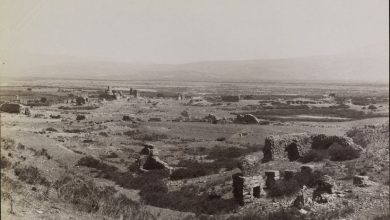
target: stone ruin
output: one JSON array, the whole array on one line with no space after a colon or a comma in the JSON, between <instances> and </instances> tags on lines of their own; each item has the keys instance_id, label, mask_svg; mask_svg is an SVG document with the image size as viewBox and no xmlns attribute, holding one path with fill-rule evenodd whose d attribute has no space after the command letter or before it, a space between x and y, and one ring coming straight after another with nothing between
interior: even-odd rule
<instances>
[{"instance_id":1,"label":"stone ruin","mask_svg":"<svg viewBox=\"0 0 390 220\"><path fill-rule=\"evenodd\" d=\"M241 173L237 173L232 176L233 180L233 194L235 199L238 204L243 205L247 203L253 202L255 198L260 198L263 193L264 182L263 178L260 174L256 174L256 165L259 161L259 157L252 155L248 155L239 162L238 166L241 170Z\"/></svg>"},{"instance_id":2,"label":"stone ruin","mask_svg":"<svg viewBox=\"0 0 390 220\"><path fill-rule=\"evenodd\" d=\"M294 161L298 160L304 156L309 150L313 149L322 150L326 150L343 147L346 148L350 148L359 153L362 149L359 145L354 144L352 139L348 137L344 136L329 136L322 134L315 134L299 133L297 134L273 135L266 137L265 141L265 145L263 149L264 159L263 157L263 162L274 160L287 160Z\"/></svg>"},{"instance_id":3,"label":"stone ruin","mask_svg":"<svg viewBox=\"0 0 390 220\"><path fill-rule=\"evenodd\" d=\"M138 98L140 95L138 90L130 88L130 93L129 91L130 96L135 97L133 98Z\"/></svg>"},{"instance_id":4,"label":"stone ruin","mask_svg":"<svg viewBox=\"0 0 390 220\"><path fill-rule=\"evenodd\" d=\"M141 150L140 155L140 156L137 161L137 166L141 172L146 172L150 170L166 170L170 172L171 172L172 168L165 162L160 159L159 157L159 153L157 149L154 145L150 144L145 144L143 149Z\"/></svg>"},{"instance_id":5,"label":"stone ruin","mask_svg":"<svg viewBox=\"0 0 390 220\"><path fill-rule=\"evenodd\" d=\"M265 190L269 190L282 181L287 182L295 178L305 176L309 177L315 174L315 167L312 165L302 165L300 171L289 169L284 170L282 173L278 170L265 170L265 179L264 179L258 166L260 163L259 157L252 155L248 155L239 161L238 167L240 168L241 172L232 175L233 183L233 194L235 199L238 204L243 205L253 202L256 198L260 198L266 194ZM317 186L311 197L305 192L299 193L297 199L293 202L293 206L302 207L308 201L314 201L318 203L324 203L329 201L330 195L335 194L335 182L329 175L323 175L312 186ZM303 189L304 190L306 186L304 184Z\"/></svg>"},{"instance_id":6,"label":"stone ruin","mask_svg":"<svg viewBox=\"0 0 390 220\"><path fill-rule=\"evenodd\" d=\"M355 175L353 178L353 184L360 187L365 187L371 185L371 181L370 181L368 176Z\"/></svg>"},{"instance_id":7,"label":"stone ruin","mask_svg":"<svg viewBox=\"0 0 390 220\"><path fill-rule=\"evenodd\" d=\"M329 196L325 196L328 195L333 194L335 190L335 182L332 177L331 177L327 175L323 175L317 182L317 187L313 192L313 193L312 197L315 202L320 203L327 203L329 200Z\"/></svg>"},{"instance_id":8,"label":"stone ruin","mask_svg":"<svg viewBox=\"0 0 390 220\"><path fill-rule=\"evenodd\" d=\"M262 189L264 182L263 178L261 175L251 176L245 176L241 173L237 173L232 176L233 180L233 192L235 200L241 205L252 202L255 198L259 198L261 197Z\"/></svg>"},{"instance_id":9,"label":"stone ruin","mask_svg":"<svg viewBox=\"0 0 390 220\"><path fill-rule=\"evenodd\" d=\"M276 184L276 180L277 182L280 178L280 172L277 170L269 170L265 171L266 180L265 185L265 187L268 189L272 188L272 186Z\"/></svg>"}]
</instances>

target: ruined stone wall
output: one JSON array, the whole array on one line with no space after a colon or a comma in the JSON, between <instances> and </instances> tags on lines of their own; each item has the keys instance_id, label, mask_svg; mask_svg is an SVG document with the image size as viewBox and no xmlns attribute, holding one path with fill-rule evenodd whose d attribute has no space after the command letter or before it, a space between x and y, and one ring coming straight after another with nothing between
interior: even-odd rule
<instances>
[{"instance_id":1,"label":"ruined stone wall","mask_svg":"<svg viewBox=\"0 0 390 220\"><path fill-rule=\"evenodd\" d=\"M272 160L288 160L288 153L286 149L288 145L295 143L297 147L298 153L301 156L310 149L312 142L311 136L305 133L295 134L277 135L273 135L266 137L265 141L265 145L263 149L264 156L263 160L264 162Z\"/></svg>"},{"instance_id":2,"label":"ruined stone wall","mask_svg":"<svg viewBox=\"0 0 390 220\"><path fill-rule=\"evenodd\" d=\"M338 135L329 136L322 134L314 134L310 135L306 133L302 133L298 134L274 135L266 137L265 141L265 145L263 149L264 158L263 159L263 163L272 160L286 160L290 159L288 150L292 145L290 144L295 144L298 152L297 153L298 157L301 157L307 152L311 149L328 149L332 144L336 143L344 147L349 147L357 150L358 152L360 147L355 144L351 138L344 136L336 136Z\"/></svg>"},{"instance_id":3,"label":"ruined stone wall","mask_svg":"<svg viewBox=\"0 0 390 220\"><path fill-rule=\"evenodd\" d=\"M260 197L261 194L263 189L264 183L263 177L261 175L251 176L244 176L243 174L239 173L233 175L233 193L234 197L239 204L243 205L247 203L253 202L254 199Z\"/></svg>"},{"instance_id":4,"label":"ruined stone wall","mask_svg":"<svg viewBox=\"0 0 390 220\"><path fill-rule=\"evenodd\" d=\"M329 136L322 134L314 134L316 135L312 135L312 148L315 149L328 149L330 145L334 144L332 143L337 143L343 146L353 146L354 144L352 139L348 137L344 136L339 136L333 135L335 136Z\"/></svg>"}]
</instances>

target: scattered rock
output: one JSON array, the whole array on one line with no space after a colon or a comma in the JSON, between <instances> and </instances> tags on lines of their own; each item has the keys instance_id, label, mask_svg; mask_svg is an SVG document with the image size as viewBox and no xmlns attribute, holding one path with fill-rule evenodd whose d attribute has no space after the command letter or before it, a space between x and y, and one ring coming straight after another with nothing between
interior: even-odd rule
<instances>
[{"instance_id":1,"label":"scattered rock","mask_svg":"<svg viewBox=\"0 0 390 220\"><path fill-rule=\"evenodd\" d=\"M370 185L370 181L368 176L355 175L353 178L353 184L360 187L365 187Z\"/></svg>"}]
</instances>

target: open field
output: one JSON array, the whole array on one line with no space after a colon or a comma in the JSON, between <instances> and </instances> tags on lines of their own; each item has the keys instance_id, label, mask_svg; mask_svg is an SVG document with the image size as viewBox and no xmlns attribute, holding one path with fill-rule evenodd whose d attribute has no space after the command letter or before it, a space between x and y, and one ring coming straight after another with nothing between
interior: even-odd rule
<instances>
[{"instance_id":1,"label":"open field","mask_svg":"<svg viewBox=\"0 0 390 220\"><path fill-rule=\"evenodd\" d=\"M43 80L1 82L0 103L20 103L24 110L27 106L30 114L1 112L1 161L2 195L2 219L218 219L376 219L384 219L389 216L389 191L388 122L389 104L388 85L277 83L258 83L146 82ZM323 203L307 203L299 212L290 206L300 192L295 189L262 190L266 194L243 206L237 203L234 196L232 175L241 172L238 165L248 154L262 159L267 138L272 135L298 134L302 133L332 136L347 136L364 149L356 158L334 159L326 153L314 150L310 158L303 154L301 160L274 160L258 164L258 172L264 176L266 170L300 169L302 165L314 165L321 173L333 177L338 192ZM152 144L159 153L153 156L159 166L144 170L141 166L145 144ZM367 176L373 183L366 187L356 187L352 180L355 175ZM238 101L226 101L223 96L239 96ZM138 91L137 96L129 93L130 88ZM316 187L308 185L308 192L312 193Z\"/></svg>"}]
</instances>

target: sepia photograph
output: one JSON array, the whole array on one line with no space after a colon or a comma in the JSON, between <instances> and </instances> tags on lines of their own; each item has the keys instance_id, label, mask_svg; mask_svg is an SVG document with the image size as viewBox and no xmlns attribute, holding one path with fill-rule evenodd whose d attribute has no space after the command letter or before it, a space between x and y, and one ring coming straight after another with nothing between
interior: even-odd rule
<instances>
[{"instance_id":1,"label":"sepia photograph","mask_svg":"<svg viewBox=\"0 0 390 220\"><path fill-rule=\"evenodd\" d=\"M390 220L389 129L389 0L78 0L0 0L0 117L1 219L8 220L384 220Z\"/></svg>"}]
</instances>

